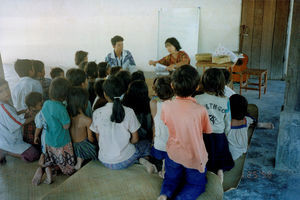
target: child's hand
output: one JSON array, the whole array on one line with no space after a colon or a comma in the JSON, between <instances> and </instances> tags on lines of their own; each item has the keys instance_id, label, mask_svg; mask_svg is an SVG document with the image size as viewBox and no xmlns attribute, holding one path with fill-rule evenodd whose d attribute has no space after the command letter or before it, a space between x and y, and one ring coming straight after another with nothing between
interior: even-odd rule
<instances>
[{"instance_id":1,"label":"child's hand","mask_svg":"<svg viewBox=\"0 0 300 200\"><path fill-rule=\"evenodd\" d=\"M39 137L34 137L34 144L39 144L40 142L40 141Z\"/></svg>"}]
</instances>

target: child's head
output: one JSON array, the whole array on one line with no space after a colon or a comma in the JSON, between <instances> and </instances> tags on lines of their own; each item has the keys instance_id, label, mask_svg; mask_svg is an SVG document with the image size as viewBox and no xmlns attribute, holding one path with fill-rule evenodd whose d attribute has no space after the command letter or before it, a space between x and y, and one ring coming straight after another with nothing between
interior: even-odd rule
<instances>
[{"instance_id":1,"label":"child's head","mask_svg":"<svg viewBox=\"0 0 300 200\"><path fill-rule=\"evenodd\" d=\"M87 62L88 60L88 52L87 52L80 50L79 52L78 50L75 54L75 64L78 66L80 66L78 65L84 61Z\"/></svg>"},{"instance_id":2,"label":"child's head","mask_svg":"<svg viewBox=\"0 0 300 200\"><path fill-rule=\"evenodd\" d=\"M111 76L116 75L120 70L121 72L122 68L121 66L114 66L116 67L112 67L110 70L110 74Z\"/></svg>"},{"instance_id":3,"label":"child's head","mask_svg":"<svg viewBox=\"0 0 300 200\"><path fill-rule=\"evenodd\" d=\"M171 77L169 76L163 76L156 79L155 79L154 83L153 88L157 96L162 100L167 100L173 97L174 93L174 92L171 86Z\"/></svg>"},{"instance_id":4,"label":"child's head","mask_svg":"<svg viewBox=\"0 0 300 200\"><path fill-rule=\"evenodd\" d=\"M33 60L33 66L35 73L35 78L44 78L45 76L45 70L44 63L42 61L38 60Z\"/></svg>"},{"instance_id":5,"label":"child's head","mask_svg":"<svg viewBox=\"0 0 300 200\"><path fill-rule=\"evenodd\" d=\"M71 88L71 84L67 79L59 77L51 81L49 92L49 95L51 100L62 101L66 100L68 93L70 86Z\"/></svg>"},{"instance_id":6,"label":"child's head","mask_svg":"<svg viewBox=\"0 0 300 200\"><path fill-rule=\"evenodd\" d=\"M212 93L216 96L219 96L224 97L224 94L225 80L223 72L219 69L215 68L210 68L205 71L202 78L202 82L204 89L204 91L208 93Z\"/></svg>"},{"instance_id":7,"label":"child's head","mask_svg":"<svg viewBox=\"0 0 300 200\"><path fill-rule=\"evenodd\" d=\"M105 98L104 95L103 90L103 86L104 80L99 80L95 82L94 89L97 96L101 98Z\"/></svg>"},{"instance_id":8,"label":"child's head","mask_svg":"<svg viewBox=\"0 0 300 200\"><path fill-rule=\"evenodd\" d=\"M106 78L108 74L109 75L110 73L110 65L106 62L100 62L98 65L98 77L101 78Z\"/></svg>"},{"instance_id":9,"label":"child's head","mask_svg":"<svg viewBox=\"0 0 300 200\"><path fill-rule=\"evenodd\" d=\"M16 72L20 78L25 77L29 77L33 78L35 76L35 72L33 66L33 62L32 60L24 59L19 59L15 62L14 67Z\"/></svg>"},{"instance_id":10,"label":"child's head","mask_svg":"<svg viewBox=\"0 0 300 200\"><path fill-rule=\"evenodd\" d=\"M243 120L245 116L246 116L248 112L247 110L248 106L248 102L246 98L238 94L235 94L230 97L230 101L231 115L232 119L241 120Z\"/></svg>"},{"instance_id":11,"label":"child's head","mask_svg":"<svg viewBox=\"0 0 300 200\"><path fill-rule=\"evenodd\" d=\"M231 75L229 71L226 69L220 69L223 73L225 80L225 85L228 85L229 84L231 79Z\"/></svg>"},{"instance_id":12,"label":"child's head","mask_svg":"<svg viewBox=\"0 0 300 200\"><path fill-rule=\"evenodd\" d=\"M80 87L71 87L68 94L67 103L67 109L71 117L74 117L81 113L85 111L88 104L89 95L87 91L87 90L84 89Z\"/></svg>"},{"instance_id":13,"label":"child's head","mask_svg":"<svg viewBox=\"0 0 300 200\"><path fill-rule=\"evenodd\" d=\"M82 62L78 65L80 70L81 68L83 70L87 67L88 63L89 62L84 61Z\"/></svg>"},{"instance_id":14,"label":"child's head","mask_svg":"<svg viewBox=\"0 0 300 200\"><path fill-rule=\"evenodd\" d=\"M98 76L98 68L96 63L94 62L88 62L88 63L84 70L88 78L89 79L93 80L97 78Z\"/></svg>"},{"instance_id":15,"label":"child's head","mask_svg":"<svg viewBox=\"0 0 300 200\"><path fill-rule=\"evenodd\" d=\"M173 73L171 77L171 84L175 94L178 96L183 97L188 97L193 95L199 85L200 78L198 73L196 69L190 65L186 65L182 66L175 71Z\"/></svg>"},{"instance_id":16,"label":"child's head","mask_svg":"<svg viewBox=\"0 0 300 200\"><path fill-rule=\"evenodd\" d=\"M126 92L131 81L131 75L128 71L122 70L118 72L115 76L121 80L122 81L125 88L124 90L124 94Z\"/></svg>"},{"instance_id":17,"label":"child's head","mask_svg":"<svg viewBox=\"0 0 300 200\"><path fill-rule=\"evenodd\" d=\"M145 77L143 71L139 70L137 71L133 73L132 72L131 78L131 82L135 81L136 80L140 80L145 81Z\"/></svg>"},{"instance_id":18,"label":"child's head","mask_svg":"<svg viewBox=\"0 0 300 200\"><path fill-rule=\"evenodd\" d=\"M6 102L6 103L10 101L11 99L11 94L8 83L5 79L0 78L0 101Z\"/></svg>"},{"instance_id":19,"label":"child's head","mask_svg":"<svg viewBox=\"0 0 300 200\"><path fill-rule=\"evenodd\" d=\"M108 79L104 81L103 86L104 95L108 102L113 102L113 105L112 114L110 118L112 122L121 123L123 120L125 116L125 112L121 102L121 96L123 92L124 89L123 88L122 82L117 78L113 76Z\"/></svg>"},{"instance_id":20,"label":"child's head","mask_svg":"<svg viewBox=\"0 0 300 200\"><path fill-rule=\"evenodd\" d=\"M66 77L70 82L72 86L77 87L77 86L80 87L87 89L88 85L88 83L86 75L84 71L80 69L76 68L71 68L73 69L69 69L66 74Z\"/></svg>"},{"instance_id":21,"label":"child's head","mask_svg":"<svg viewBox=\"0 0 300 200\"><path fill-rule=\"evenodd\" d=\"M28 94L25 99L25 103L27 106L29 110L34 111L40 111L42 109L43 101L43 97L41 93L36 92L32 92Z\"/></svg>"},{"instance_id":22,"label":"child's head","mask_svg":"<svg viewBox=\"0 0 300 200\"><path fill-rule=\"evenodd\" d=\"M52 79L59 77L64 77L64 70L58 67L54 67L56 68L52 68L50 72L50 75Z\"/></svg>"}]
</instances>

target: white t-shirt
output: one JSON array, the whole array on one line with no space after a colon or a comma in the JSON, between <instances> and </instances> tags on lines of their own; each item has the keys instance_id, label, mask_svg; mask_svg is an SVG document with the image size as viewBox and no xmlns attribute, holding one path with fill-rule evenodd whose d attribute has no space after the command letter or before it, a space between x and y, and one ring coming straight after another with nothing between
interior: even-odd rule
<instances>
[{"instance_id":1,"label":"white t-shirt","mask_svg":"<svg viewBox=\"0 0 300 200\"><path fill-rule=\"evenodd\" d=\"M99 152L98 157L100 161L105 163L112 164L116 164L124 161L129 159L136 151L135 146L130 143L131 133L135 132L140 128L140 124L133 110L130 108L123 106L125 111L125 115L124 120L120 123L111 122L110 117L112 113L113 103L107 103L105 106L95 110L93 114L93 121L89 129L99 135Z\"/></svg>"},{"instance_id":2,"label":"white t-shirt","mask_svg":"<svg viewBox=\"0 0 300 200\"><path fill-rule=\"evenodd\" d=\"M228 134L230 130L231 120L230 103L228 98L226 97L220 97L216 96L205 93L201 95L197 95L195 98L198 104L205 106L208 112L210 121L212 127L213 133L223 133Z\"/></svg>"},{"instance_id":3,"label":"white t-shirt","mask_svg":"<svg viewBox=\"0 0 300 200\"><path fill-rule=\"evenodd\" d=\"M25 99L28 94L32 92L38 92L42 94L43 94L43 90L41 85L40 82L29 77L22 77L19 81L15 87L12 91L12 98L14 106L15 107L17 111L19 111L27 109L27 107L25 103Z\"/></svg>"},{"instance_id":4,"label":"white t-shirt","mask_svg":"<svg viewBox=\"0 0 300 200\"><path fill-rule=\"evenodd\" d=\"M9 105L2 102L0 102L0 149L16 154L21 154L29 148L31 147L31 145L23 141L22 130L22 125L25 121L26 120L22 118L17 115L15 108Z\"/></svg>"},{"instance_id":5,"label":"white t-shirt","mask_svg":"<svg viewBox=\"0 0 300 200\"><path fill-rule=\"evenodd\" d=\"M224 91L224 95L229 98L233 95L236 94L235 91L230 88L231 87L225 86Z\"/></svg>"},{"instance_id":6,"label":"white t-shirt","mask_svg":"<svg viewBox=\"0 0 300 200\"><path fill-rule=\"evenodd\" d=\"M244 125L238 126L231 126L231 130L228 135L227 137L229 145L229 149L231 153L233 160L235 160L239 158L242 154L247 152L248 142L248 130L249 126L253 123L253 120L249 117L245 117L246 122Z\"/></svg>"},{"instance_id":7,"label":"white t-shirt","mask_svg":"<svg viewBox=\"0 0 300 200\"><path fill-rule=\"evenodd\" d=\"M154 148L161 151L166 151L166 144L168 140L169 134L168 128L161 119L161 114L162 102L157 102L157 112L154 118L155 133L154 142Z\"/></svg>"}]
</instances>

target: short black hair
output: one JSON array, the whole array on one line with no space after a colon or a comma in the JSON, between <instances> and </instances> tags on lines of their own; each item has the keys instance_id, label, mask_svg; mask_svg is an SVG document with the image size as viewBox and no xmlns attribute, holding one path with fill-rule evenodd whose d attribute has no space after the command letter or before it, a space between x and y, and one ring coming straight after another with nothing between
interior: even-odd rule
<instances>
[{"instance_id":1,"label":"short black hair","mask_svg":"<svg viewBox=\"0 0 300 200\"><path fill-rule=\"evenodd\" d=\"M90 78L94 79L98 77L98 68L96 63L94 62L88 62L88 63L84 70L87 76Z\"/></svg>"},{"instance_id":2,"label":"short black hair","mask_svg":"<svg viewBox=\"0 0 300 200\"><path fill-rule=\"evenodd\" d=\"M68 93L70 86L71 88L71 83L65 78L58 77L51 81L49 92L50 99L56 100L58 101L62 101L66 100Z\"/></svg>"},{"instance_id":3,"label":"short black hair","mask_svg":"<svg viewBox=\"0 0 300 200\"><path fill-rule=\"evenodd\" d=\"M39 72L42 72L43 71L45 67L44 68L44 63L42 61L38 60L33 60L33 66L35 73L35 74Z\"/></svg>"},{"instance_id":4,"label":"short black hair","mask_svg":"<svg viewBox=\"0 0 300 200\"><path fill-rule=\"evenodd\" d=\"M113 46L115 46L117 42L124 41L124 40L121 36L118 35L114 36L112 39L111 37L111 42Z\"/></svg>"},{"instance_id":5,"label":"short black hair","mask_svg":"<svg viewBox=\"0 0 300 200\"><path fill-rule=\"evenodd\" d=\"M123 83L124 87L125 91L124 89L124 93L126 92L131 81L131 75L128 71L124 70L122 70L118 72L115 76L120 79Z\"/></svg>"},{"instance_id":6,"label":"short black hair","mask_svg":"<svg viewBox=\"0 0 300 200\"><path fill-rule=\"evenodd\" d=\"M231 115L232 119L241 120L245 119L244 118L248 113L247 109L248 107L248 102L246 98L241 95L237 94L233 94L230 98L229 97L230 101Z\"/></svg>"},{"instance_id":7,"label":"short black hair","mask_svg":"<svg viewBox=\"0 0 300 200\"><path fill-rule=\"evenodd\" d=\"M43 101L43 97L41 93L36 92L32 92L28 94L25 98L25 104L26 104L28 108L33 107L35 107L38 103Z\"/></svg>"},{"instance_id":8,"label":"short black hair","mask_svg":"<svg viewBox=\"0 0 300 200\"><path fill-rule=\"evenodd\" d=\"M223 72L225 80L225 85L226 85L230 83L231 74L230 73L227 69L219 69Z\"/></svg>"},{"instance_id":9,"label":"short black hair","mask_svg":"<svg viewBox=\"0 0 300 200\"><path fill-rule=\"evenodd\" d=\"M0 87L4 85L8 85L8 83L5 79L1 78L0 79Z\"/></svg>"},{"instance_id":10,"label":"short black hair","mask_svg":"<svg viewBox=\"0 0 300 200\"><path fill-rule=\"evenodd\" d=\"M156 80L155 78L154 87L155 88L153 88L155 92L160 99L165 100L169 99L174 96L174 92L171 86L171 77L169 76L164 76L160 77L159 76Z\"/></svg>"},{"instance_id":11,"label":"short black hair","mask_svg":"<svg viewBox=\"0 0 300 200\"><path fill-rule=\"evenodd\" d=\"M88 53L89 52L87 52L80 50L76 52L75 55L75 64L79 66L80 63L83 62L85 57L87 57Z\"/></svg>"},{"instance_id":12,"label":"short black hair","mask_svg":"<svg viewBox=\"0 0 300 200\"><path fill-rule=\"evenodd\" d=\"M88 62L85 61L81 62L78 66L80 67L78 68L84 70L88 64Z\"/></svg>"},{"instance_id":13,"label":"short black hair","mask_svg":"<svg viewBox=\"0 0 300 200\"><path fill-rule=\"evenodd\" d=\"M145 79L144 72L140 70L137 71L133 73L132 72L131 78L131 82L135 81L136 80L140 80L145 81Z\"/></svg>"},{"instance_id":14,"label":"short black hair","mask_svg":"<svg viewBox=\"0 0 300 200\"><path fill-rule=\"evenodd\" d=\"M60 76L61 73L64 73L64 70L58 67L54 67L56 68L52 68L50 72L50 75L52 79L56 78L56 77Z\"/></svg>"},{"instance_id":15,"label":"short black hair","mask_svg":"<svg viewBox=\"0 0 300 200\"><path fill-rule=\"evenodd\" d=\"M204 89L205 92L214 93L215 93L216 96L219 96L224 97L225 79L223 72L217 68L208 68L204 73L202 77L202 82Z\"/></svg>"},{"instance_id":16,"label":"short black hair","mask_svg":"<svg viewBox=\"0 0 300 200\"><path fill-rule=\"evenodd\" d=\"M87 90L80 87L71 87L68 93L67 104L67 109L71 117L74 117L80 114L80 109L83 113L85 111L88 104L89 96L88 92Z\"/></svg>"},{"instance_id":17,"label":"short black hair","mask_svg":"<svg viewBox=\"0 0 300 200\"><path fill-rule=\"evenodd\" d=\"M178 52L181 48L180 43L178 41L175 37L170 37L172 38L168 38L165 42L165 45L168 43L174 46Z\"/></svg>"},{"instance_id":18,"label":"short black hair","mask_svg":"<svg viewBox=\"0 0 300 200\"><path fill-rule=\"evenodd\" d=\"M33 61L28 59L19 59L15 62L14 67L14 68L19 77L24 77L29 76L29 71L32 70L33 70Z\"/></svg>"},{"instance_id":19,"label":"short black hair","mask_svg":"<svg viewBox=\"0 0 300 200\"><path fill-rule=\"evenodd\" d=\"M66 74L66 77L70 82L72 86L80 86L85 82L87 78L85 72L83 70L76 68L72 68L68 70Z\"/></svg>"},{"instance_id":20,"label":"short black hair","mask_svg":"<svg viewBox=\"0 0 300 200\"><path fill-rule=\"evenodd\" d=\"M107 62L100 62L98 65L98 74L99 78L104 78L109 74L107 74L108 72L108 68L109 70L110 66Z\"/></svg>"},{"instance_id":21,"label":"short black hair","mask_svg":"<svg viewBox=\"0 0 300 200\"><path fill-rule=\"evenodd\" d=\"M110 71L110 75L112 76L117 74L118 72L122 70L122 67L120 66L114 66L116 67L112 67Z\"/></svg>"},{"instance_id":22,"label":"short black hair","mask_svg":"<svg viewBox=\"0 0 300 200\"><path fill-rule=\"evenodd\" d=\"M193 95L196 90L198 86L200 81L200 77L196 69L190 65L183 65L174 71L171 77L171 82L173 86L174 92L177 96L184 97L188 97Z\"/></svg>"},{"instance_id":23,"label":"short black hair","mask_svg":"<svg viewBox=\"0 0 300 200\"><path fill-rule=\"evenodd\" d=\"M97 80L94 85L94 89L97 96L100 97L104 98L103 88L103 84L105 80Z\"/></svg>"}]
</instances>

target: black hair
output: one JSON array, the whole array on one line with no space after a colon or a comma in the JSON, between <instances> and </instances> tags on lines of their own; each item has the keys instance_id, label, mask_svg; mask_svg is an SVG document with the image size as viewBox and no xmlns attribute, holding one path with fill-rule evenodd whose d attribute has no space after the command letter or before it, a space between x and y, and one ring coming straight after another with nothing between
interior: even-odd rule
<instances>
[{"instance_id":1,"label":"black hair","mask_svg":"<svg viewBox=\"0 0 300 200\"><path fill-rule=\"evenodd\" d=\"M83 62L85 58L85 56L86 58L88 54L89 53L81 50L79 52L78 50L75 54L75 63L78 67L79 65L79 64Z\"/></svg>"},{"instance_id":2,"label":"black hair","mask_svg":"<svg viewBox=\"0 0 300 200\"><path fill-rule=\"evenodd\" d=\"M115 76L120 79L123 83L125 89L123 93L125 93L126 92L131 81L131 75L128 71L122 70L118 72Z\"/></svg>"},{"instance_id":3,"label":"black hair","mask_svg":"<svg viewBox=\"0 0 300 200\"><path fill-rule=\"evenodd\" d=\"M112 114L110 118L112 122L119 123L120 123L124 120L125 116L125 111L120 99L122 94L122 91L124 91L122 83L119 79L113 76L108 79L104 81L103 86L103 90L108 97L113 101L113 107Z\"/></svg>"},{"instance_id":4,"label":"black hair","mask_svg":"<svg viewBox=\"0 0 300 200\"><path fill-rule=\"evenodd\" d=\"M33 70L33 61L28 59L19 59L15 62L14 67L14 68L19 77L24 77L29 76L29 71L32 70Z\"/></svg>"},{"instance_id":5,"label":"black hair","mask_svg":"<svg viewBox=\"0 0 300 200\"><path fill-rule=\"evenodd\" d=\"M114 66L116 67L112 67L110 71L110 75L112 76L117 74L118 72L122 70L122 67L120 66Z\"/></svg>"},{"instance_id":6,"label":"black hair","mask_svg":"<svg viewBox=\"0 0 300 200\"><path fill-rule=\"evenodd\" d=\"M154 86L153 88L157 95L160 99L165 100L169 99L174 96L174 92L171 86L171 77L169 76L163 76L161 77L157 77L159 78L155 79Z\"/></svg>"},{"instance_id":7,"label":"black hair","mask_svg":"<svg viewBox=\"0 0 300 200\"><path fill-rule=\"evenodd\" d=\"M133 73L132 72L131 78L131 82L135 81L136 80L140 80L145 81L145 79L144 72L140 70L137 71Z\"/></svg>"},{"instance_id":8,"label":"black hair","mask_svg":"<svg viewBox=\"0 0 300 200\"><path fill-rule=\"evenodd\" d=\"M78 68L84 70L88 64L88 62L86 61L81 62L78 66L80 67Z\"/></svg>"},{"instance_id":9,"label":"black hair","mask_svg":"<svg viewBox=\"0 0 300 200\"><path fill-rule=\"evenodd\" d=\"M133 109L137 115L138 114L145 113L145 114L150 113L150 103L149 105L150 100L148 92L148 88L146 83L144 82L146 81L139 80L131 82L128 89L128 90L124 97L123 104Z\"/></svg>"},{"instance_id":10,"label":"black hair","mask_svg":"<svg viewBox=\"0 0 300 200\"><path fill-rule=\"evenodd\" d=\"M169 38L165 41L165 45L168 43L172 45L176 48L176 49L178 52L181 48L180 44L176 38L172 37L170 38Z\"/></svg>"},{"instance_id":11,"label":"black hair","mask_svg":"<svg viewBox=\"0 0 300 200\"><path fill-rule=\"evenodd\" d=\"M87 90L80 87L71 87L68 93L67 104L67 109L71 117L74 117L80 114L80 109L83 113L85 111L88 104L89 95L88 94Z\"/></svg>"},{"instance_id":12,"label":"black hair","mask_svg":"<svg viewBox=\"0 0 300 200\"><path fill-rule=\"evenodd\" d=\"M28 94L25 98L25 103L28 108L33 107L35 107L38 103L43 101L43 97L41 93L36 92L32 92Z\"/></svg>"},{"instance_id":13,"label":"black hair","mask_svg":"<svg viewBox=\"0 0 300 200\"><path fill-rule=\"evenodd\" d=\"M35 74L43 71L44 69L44 63L42 61L38 60L33 60L32 63L33 61L33 66L35 73Z\"/></svg>"},{"instance_id":14,"label":"black hair","mask_svg":"<svg viewBox=\"0 0 300 200\"><path fill-rule=\"evenodd\" d=\"M70 82L72 86L80 86L85 82L87 78L85 72L83 70L76 68L72 68L68 70L66 74L66 77Z\"/></svg>"},{"instance_id":15,"label":"black hair","mask_svg":"<svg viewBox=\"0 0 300 200\"><path fill-rule=\"evenodd\" d=\"M85 68L84 70L87 76L90 78L94 79L98 77L98 68L96 63L94 62L88 62L88 63Z\"/></svg>"},{"instance_id":16,"label":"black hair","mask_svg":"<svg viewBox=\"0 0 300 200\"><path fill-rule=\"evenodd\" d=\"M230 82L231 76L230 72L226 69L220 69L223 73L225 80L225 85L229 84Z\"/></svg>"},{"instance_id":17,"label":"black hair","mask_svg":"<svg viewBox=\"0 0 300 200\"><path fill-rule=\"evenodd\" d=\"M202 82L204 89L205 92L214 93L216 93L213 95L224 97L225 79L224 75L222 71L216 68L208 68L204 73L202 78Z\"/></svg>"},{"instance_id":18,"label":"black hair","mask_svg":"<svg viewBox=\"0 0 300 200\"><path fill-rule=\"evenodd\" d=\"M196 69L190 65L184 65L179 68L172 73L171 80L173 87L174 92L177 96L184 97L188 97L193 95L196 90L198 86L200 81L200 77Z\"/></svg>"},{"instance_id":19,"label":"black hair","mask_svg":"<svg viewBox=\"0 0 300 200\"><path fill-rule=\"evenodd\" d=\"M8 85L8 83L5 79L1 78L0 79L0 87L4 85Z\"/></svg>"},{"instance_id":20,"label":"black hair","mask_svg":"<svg viewBox=\"0 0 300 200\"><path fill-rule=\"evenodd\" d=\"M98 74L99 78L106 78L106 77L108 74L108 70L110 67L110 65L106 62L100 62L97 67L98 67Z\"/></svg>"},{"instance_id":21,"label":"black hair","mask_svg":"<svg viewBox=\"0 0 300 200\"><path fill-rule=\"evenodd\" d=\"M117 36L114 36L111 40L112 45L115 46L117 42L124 41L124 40L121 36L115 35Z\"/></svg>"},{"instance_id":22,"label":"black hair","mask_svg":"<svg viewBox=\"0 0 300 200\"><path fill-rule=\"evenodd\" d=\"M66 100L68 93L69 89L71 86L70 82L65 78L59 77L51 81L49 92L50 99L56 100L58 101L62 101Z\"/></svg>"},{"instance_id":23,"label":"black hair","mask_svg":"<svg viewBox=\"0 0 300 200\"><path fill-rule=\"evenodd\" d=\"M244 118L248 113L247 109L248 107L248 102L246 98L241 95L237 94L233 94L230 98L229 97L230 101L231 115L232 119L241 120L245 119Z\"/></svg>"},{"instance_id":24,"label":"black hair","mask_svg":"<svg viewBox=\"0 0 300 200\"><path fill-rule=\"evenodd\" d=\"M50 72L50 75L52 79L56 78L56 77L60 76L61 73L64 73L64 70L58 67L54 67L56 68L52 68Z\"/></svg>"},{"instance_id":25,"label":"black hair","mask_svg":"<svg viewBox=\"0 0 300 200\"><path fill-rule=\"evenodd\" d=\"M103 84L105 80L99 80L95 82L94 87L94 88L96 95L102 98L104 98L103 88Z\"/></svg>"}]
</instances>

